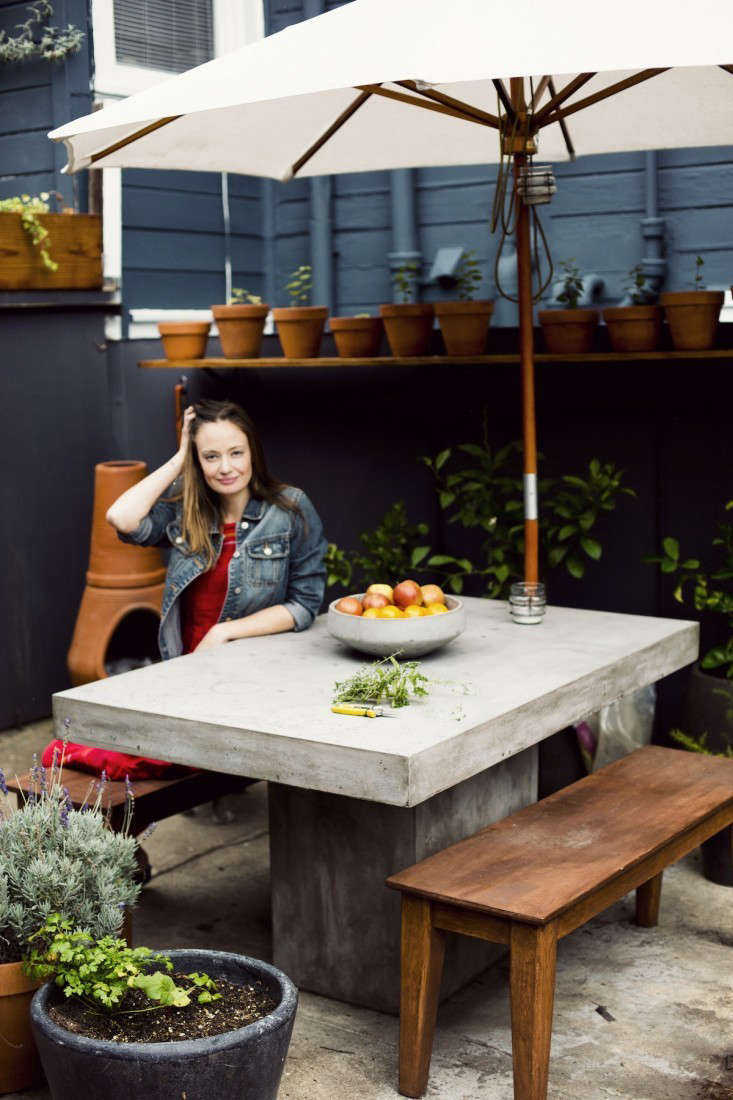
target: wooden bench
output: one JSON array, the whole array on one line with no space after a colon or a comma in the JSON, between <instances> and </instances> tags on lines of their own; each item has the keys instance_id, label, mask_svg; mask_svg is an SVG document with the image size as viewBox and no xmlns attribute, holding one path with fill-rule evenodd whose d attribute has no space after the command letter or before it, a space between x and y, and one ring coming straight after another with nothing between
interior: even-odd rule
<instances>
[{"instance_id":1,"label":"wooden bench","mask_svg":"<svg viewBox=\"0 0 733 1100\"><path fill-rule=\"evenodd\" d=\"M557 941L630 892L636 889L636 922L648 928L657 924L663 869L733 822L733 761L658 747L645 747L507 818L389 878L386 883L402 892L401 990L399 1090L404 1096L421 1097L427 1086L446 935L449 931L503 944L509 947L512 1043L515 1100L545 1100L547 1094Z\"/></svg>"}]
</instances>

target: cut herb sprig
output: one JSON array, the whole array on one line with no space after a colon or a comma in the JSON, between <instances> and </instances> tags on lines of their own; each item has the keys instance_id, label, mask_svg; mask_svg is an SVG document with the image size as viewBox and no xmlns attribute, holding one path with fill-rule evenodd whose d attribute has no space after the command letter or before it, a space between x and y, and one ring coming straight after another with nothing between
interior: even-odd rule
<instances>
[{"instance_id":1,"label":"cut herb sprig","mask_svg":"<svg viewBox=\"0 0 733 1100\"><path fill-rule=\"evenodd\" d=\"M356 674L345 681L335 683L334 703L365 702L375 703L387 702L394 708L410 705L412 697L428 695L429 678L419 671L417 661L398 662L396 653L368 665L363 665Z\"/></svg>"}]
</instances>

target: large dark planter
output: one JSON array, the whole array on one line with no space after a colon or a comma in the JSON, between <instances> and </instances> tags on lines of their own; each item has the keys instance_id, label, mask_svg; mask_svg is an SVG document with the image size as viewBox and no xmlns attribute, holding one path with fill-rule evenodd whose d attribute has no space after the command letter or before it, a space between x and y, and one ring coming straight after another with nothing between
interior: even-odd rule
<instances>
[{"instance_id":1,"label":"large dark planter","mask_svg":"<svg viewBox=\"0 0 733 1100\"><path fill-rule=\"evenodd\" d=\"M704 875L707 880L720 885L733 886L733 826L729 826L702 843L701 847L703 870Z\"/></svg>"},{"instance_id":2,"label":"large dark planter","mask_svg":"<svg viewBox=\"0 0 733 1100\"><path fill-rule=\"evenodd\" d=\"M53 1100L77 1100L81 1096L118 1100L143 1097L147 1100L228 1100L245 1096L249 1100L276 1100L291 1035L297 1003L297 989L280 970L256 959L229 953L194 949L166 951L178 971L202 971L237 983L259 978L279 1004L270 1015L241 1029L208 1038L168 1043L136 1043L124 1044L96 1040L67 1031L54 1023L48 1014L49 999L57 993L50 983L39 990L30 1005L33 1031Z\"/></svg>"}]
</instances>

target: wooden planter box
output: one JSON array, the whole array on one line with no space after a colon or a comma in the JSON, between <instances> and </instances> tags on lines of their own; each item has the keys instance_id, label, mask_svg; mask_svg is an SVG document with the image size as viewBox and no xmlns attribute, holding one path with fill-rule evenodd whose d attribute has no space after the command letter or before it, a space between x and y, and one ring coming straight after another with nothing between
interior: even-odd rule
<instances>
[{"instance_id":1,"label":"wooden planter box","mask_svg":"<svg viewBox=\"0 0 733 1100\"><path fill-rule=\"evenodd\" d=\"M102 237L101 218L97 215L48 214L39 216L39 222L48 229L50 243L47 247L51 259L58 263L58 269L52 272L42 264L39 250L22 227L20 214L0 213L0 290L92 289L102 287Z\"/></svg>"}]
</instances>

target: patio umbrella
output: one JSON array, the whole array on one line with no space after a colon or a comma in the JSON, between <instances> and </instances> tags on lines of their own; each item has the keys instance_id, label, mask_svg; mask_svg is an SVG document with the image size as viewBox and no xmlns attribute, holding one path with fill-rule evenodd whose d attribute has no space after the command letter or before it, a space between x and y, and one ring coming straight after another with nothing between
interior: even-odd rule
<instances>
[{"instance_id":1,"label":"patio umbrella","mask_svg":"<svg viewBox=\"0 0 733 1100\"><path fill-rule=\"evenodd\" d=\"M733 51L733 7L728 0L699 0L693 8L658 0L623 0L597 14L580 0L512 0L355 0L344 6L291 27L52 131L52 139L66 142L70 171L109 166L228 171L288 180L292 177L418 166L495 162L509 156L517 178L538 147L545 162L582 154L729 143L733 140L733 66L724 55ZM519 283L519 320L523 407L526 580L537 580L538 524L530 240L528 209L520 200L516 228Z\"/></svg>"}]
</instances>

